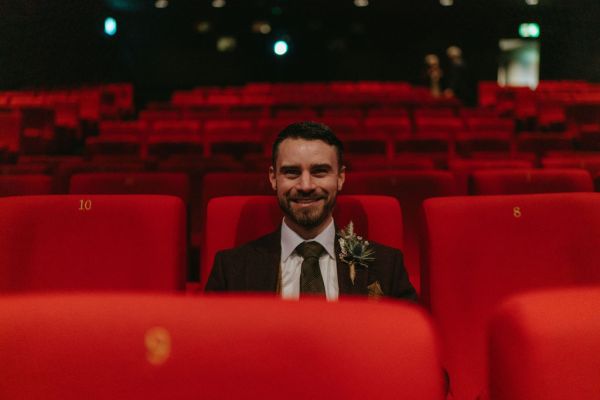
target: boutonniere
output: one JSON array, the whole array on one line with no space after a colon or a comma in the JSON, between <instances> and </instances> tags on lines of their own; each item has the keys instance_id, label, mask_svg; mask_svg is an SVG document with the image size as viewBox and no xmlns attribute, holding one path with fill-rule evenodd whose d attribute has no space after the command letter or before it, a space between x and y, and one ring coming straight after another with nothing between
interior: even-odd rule
<instances>
[{"instance_id":1,"label":"boutonniere","mask_svg":"<svg viewBox=\"0 0 600 400\"><path fill-rule=\"evenodd\" d=\"M374 256L375 252L370 246L368 241L355 234L353 224L351 221L345 228L338 232L340 248L341 250L339 256L340 260L348 264L350 269L350 277L353 285L356 277L356 266L360 265L368 269L368 262L375 260Z\"/></svg>"}]
</instances>

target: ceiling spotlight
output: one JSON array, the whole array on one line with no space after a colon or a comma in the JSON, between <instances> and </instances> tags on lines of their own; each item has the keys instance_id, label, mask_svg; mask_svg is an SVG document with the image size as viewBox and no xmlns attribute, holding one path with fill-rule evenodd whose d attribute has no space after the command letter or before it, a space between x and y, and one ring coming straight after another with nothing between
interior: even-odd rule
<instances>
[{"instance_id":1,"label":"ceiling spotlight","mask_svg":"<svg viewBox=\"0 0 600 400\"><path fill-rule=\"evenodd\" d=\"M540 4L539 3L539 0L525 0L526 4L531 6L536 5Z\"/></svg>"},{"instance_id":2,"label":"ceiling spotlight","mask_svg":"<svg viewBox=\"0 0 600 400\"><path fill-rule=\"evenodd\" d=\"M212 7L217 8L221 8L225 7L226 3L226 1L224 0L213 0L212 3Z\"/></svg>"},{"instance_id":3,"label":"ceiling spotlight","mask_svg":"<svg viewBox=\"0 0 600 400\"><path fill-rule=\"evenodd\" d=\"M357 7L367 7L369 4L369 0L354 0L354 5Z\"/></svg>"},{"instance_id":4,"label":"ceiling spotlight","mask_svg":"<svg viewBox=\"0 0 600 400\"><path fill-rule=\"evenodd\" d=\"M440 5L447 7L449 6L453 6L454 2L454 0L440 0Z\"/></svg>"},{"instance_id":5,"label":"ceiling spotlight","mask_svg":"<svg viewBox=\"0 0 600 400\"><path fill-rule=\"evenodd\" d=\"M195 28L198 33L206 33L210 31L212 26L211 27L211 23L208 21L200 21L196 24Z\"/></svg>"},{"instance_id":6,"label":"ceiling spotlight","mask_svg":"<svg viewBox=\"0 0 600 400\"><path fill-rule=\"evenodd\" d=\"M288 45L286 41L280 40L274 43L273 49L274 53L278 56L282 56L286 54L288 51Z\"/></svg>"},{"instance_id":7,"label":"ceiling spotlight","mask_svg":"<svg viewBox=\"0 0 600 400\"><path fill-rule=\"evenodd\" d=\"M107 17L104 22L104 31L107 36L114 36L117 32L117 22L114 18L110 17Z\"/></svg>"},{"instance_id":8,"label":"ceiling spotlight","mask_svg":"<svg viewBox=\"0 0 600 400\"><path fill-rule=\"evenodd\" d=\"M169 4L168 0L156 0L155 3L155 8L162 9L167 8Z\"/></svg>"},{"instance_id":9,"label":"ceiling spotlight","mask_svg":"<svg viewBox=\"0 0 600 400\"><path fill-rule=\"evenodd\" d=\"M266 35L270 33L272 30L271 26L268 22L264 21L254 21L252 25L252 32L254 33L258 33Z\"/></svg>"},{"instance_id":10,"label":"ceiling spotlight","mask_svg":"<svg viewBox=\"0 0 600 400\"><path fill-rule=\"evenodd\" d=\"M229 36L224 36L219 38L218 39L216 45L218 51L221 52L233 52L236 48L237 44L237 40L233 37Z\"/></svg>"}]
</instances>

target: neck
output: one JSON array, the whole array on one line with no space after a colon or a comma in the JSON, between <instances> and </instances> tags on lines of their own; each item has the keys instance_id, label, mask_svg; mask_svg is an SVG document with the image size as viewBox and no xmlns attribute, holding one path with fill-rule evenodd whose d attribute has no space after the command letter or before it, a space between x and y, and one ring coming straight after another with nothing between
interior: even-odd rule
<instances>
[{"instance_id":1,"label":"neck","mask_svg":"<svg viewBox=\"0 0 600 400\"><path fill-rule=\"evenodd\" d=\"M313 227L306 227L299 225L285 216L284 220L287 226L304 239L306 240L313 239L326 229L332 220L332 216L330 214L322 223L317 226Z\"/></svg>"}]
</instances>

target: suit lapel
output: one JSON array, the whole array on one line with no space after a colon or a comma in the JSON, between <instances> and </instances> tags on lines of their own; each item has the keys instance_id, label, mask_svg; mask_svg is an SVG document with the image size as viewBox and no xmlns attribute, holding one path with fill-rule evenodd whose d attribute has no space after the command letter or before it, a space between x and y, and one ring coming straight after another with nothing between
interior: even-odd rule
<instances>
[{"instance_id":1,"label":"suit lapel","mask_svg":"<svg viewBox=\"0 0 600 400\"><path fill-rule=\"evenodd\" d=\"M353 285L350 275L350 268L348 264L340 260L339 255L341 251L339 243L339 237L336 233L335 244L335 249L337 269L339 291L340 297L344 295L364 295L368 294L367 286L368 284L368 270L361 266L356 266L356 277Z\"/></svg>"},{"instance_id":2,"label":"suit lapel","mask_svg":"<svg viewBox=\"0 0 600 400\"><path fill-rule=\"evenodd\" d=\"M260 291L278 292L281 255L281 230L277 229L276 231L264 237L256 244L255 251L248 263L250 267L246 271L246 277L247 287Z\"/></svg>"}]
</instances>

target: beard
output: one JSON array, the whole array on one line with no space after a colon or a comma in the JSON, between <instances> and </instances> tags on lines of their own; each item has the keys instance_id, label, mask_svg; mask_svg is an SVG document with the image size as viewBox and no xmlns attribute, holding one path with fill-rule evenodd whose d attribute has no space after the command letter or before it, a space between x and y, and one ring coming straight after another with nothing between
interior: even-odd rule
<instances>
[{"instance_id":1,"label":"beard","mask_svg":"<svg viewBox=\"0 0 600 400\"><path fill-rule=\"evenodd\" d=\"M326 193L319 193L305 194L297 193L293 195L288 193L283 196L278 196L278 200L280 207L286 216L296 224L305 228L314 228L320 225L328 218L332 211L336 200L336 195L335 193L330 196ZM307 207L294 208L294 203L299 200L311 200L316 201L323 200L323 201Z\"/></svg>"}]
</instances>

